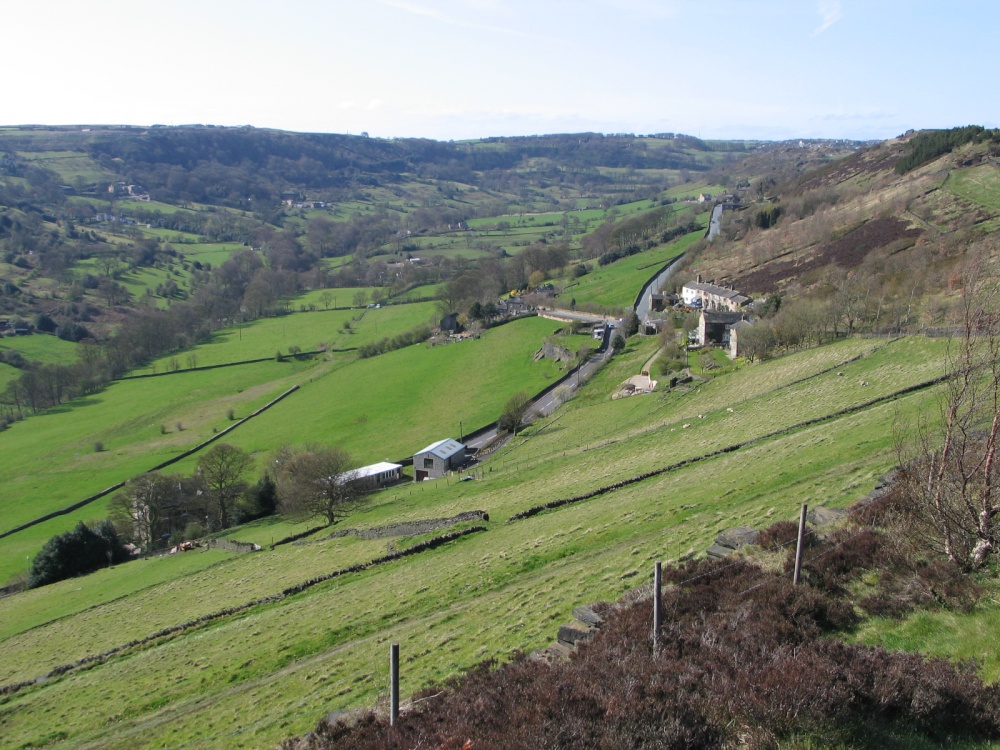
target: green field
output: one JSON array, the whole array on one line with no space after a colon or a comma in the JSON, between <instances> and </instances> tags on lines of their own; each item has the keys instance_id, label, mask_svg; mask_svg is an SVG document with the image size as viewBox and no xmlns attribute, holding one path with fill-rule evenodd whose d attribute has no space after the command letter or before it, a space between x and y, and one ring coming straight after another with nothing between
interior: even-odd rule
<instances>
[{"instance_id":1,"label":"green field","mask_svg":"<svg viewBox=\"0 0 1000 750\"><path fill-rule=\"evenodd\" d=\"M195 743L200 747L271 747L284 737L307 730L326 712L385 699L388 642L401 643L403 696L486 658L548 644L576 604L616 597L647 578L654 562L701 552L721 528L791 518L802 501L840 506L866 493L894 459L892 423L910 424L934 402L934 390L919 391L802 429L793 424L878 399L939 373L943 342L914 338L893 342L852 339L743 369L685 391L611 401L608 396L651 355L652 341L631 346L575 398L481 467L481 480L467 483L430 482L383 491L375 508L349 522L360 526L481 509L490 512L489 530L421 555L325 583L276 604L266 605L17 693L8 700L2 720L6 739L18 745L48 741L55 747L96 743L111 748ZM115 602L110 591L126 591L127 566L77 581L75 586L94 584L97 607L81 611L83 601L60 600L74 588L71 581L33 593L23 613L0 604L5 619L3 683L43 673L52 666L238 602L253 599L315 574L379 555L385 544L344 538L236 557L170 580L146 572L147 588ZM590 500L511 524L502 523L510 514L549 499L564 497L775 430L785 431L746 447ZM270 526L260 523L247 532L266 544Z\"/></svg>"},{"instance_id":2,"label":"green field","mask_svg":"<svg viewBox=\"0 0 1000 750\"><path fill-rule=\"evenodd\" d=\"M155 378L119 381L102 391L29 418L0 433L0 445L17 452L18 460L0 465L0 475L11 490L0 501L5 530L59 508L144 471L207 438L228 424L227 411L231 408L242 417L293 385L307 365L293 361L283 363L269 362L224 370L185 373ZM95 452L95 443L103 442L104 451Z\"/></svg>"},{"instance_id":3,"label":"green field","mask_svg":"<svg viewBox=\"0 0 1000 750\"><path fill-rule=\"evenodd\" d=\"M387 293L388 291L378 287L347 287L343 288L331 288L310 290L294 297L289 302L289 306L292 311L299 310L303 304L307 307L314 306L316 310L323 310L327 308L343 308L356 307L354 300L359 293L364 293L367 300L371 301L373 295L376 291ZM329 300L326 304L324 300L328 294Z\"/></svg>"},{"instance_id":4,"label":"green field","mask_svg":"<svg viewBox=\"0 0 1000 750\"><path fill-rule=\"evenodd\" d=\"M332 350L353 348L398 334L436 319L435 303L428 302L404 305L392 305L377 309L345 310L322 310L322 306L314 312L298 313L260 319L217 331L205 342L184 351L159 358L147 367L136 370L138 374L169 371L175 361L182 370L276 356L277 352L288 355L290 347L296 346L305 353L327 348ZM350 324L349 332L342 329L346 322Z\"/></svg>"},{"instance_id":5,"label":"green field","mask_svg":"<svg viewBox=\"0 0 1000 750\"><path fill-rule=\"evenodd\" d=\"M9 350L16 350L27 360L38 361L48 364L64 364L75 358L77 344L63 340L53 335L45 334L34 334L29 336L22 336L7 338L0 338L0 351Z\"/></svg>"},{"instance_id":6,"label":"green field","mask_svg":"<svg viewBox=\"0 0 1000 750\"><path fill-rule=\"evenodd\" d=\"M655 274L670 260L678 256L703 236L704 230L699 229L668 244L627 257L602 267L592 262L593 270L586 275L565 284L558 298L562 306L567 306L573 298L578 305L589 303L612 307L624 307L632 304L638 291L647 280Z\"/></svg>"},{"instance_id":7,"label":"green field","mask_svg":"<svg viewBox=\"0 0 1000 750\"><path fill-rule=\"evenodd\" d=\"M535 364L533 357L545 336L552 333L560 324L540 318L529 318L487 331L481 339L432 347L417 345L343 366L306 383L298 394L255 420L254 429L235 435L231 442L257 454L265 454L285 444L300 445L310 441L344 446L362 464L408 457L425 445L448 436L458 436L461 420L467 432L496 420L503 402L519 389L535 393L560 374L555 364L547 359Z\"/></svg>"},{"instance_id":8,"label":"green field","mask_svg":"<svg viewBox=\"0 0 1000 750\"><path fill-rule=\"evenodd\" d=\"M0 500L4 531L71 504L105 488L143 472L206 439L230 424L226 413L231 409L241 418L297 383L302 389L226 439L263 457L284 444L300 445L310 441L344 446L362 463L405 457L445 435L458 435L462 419L467 431L496 420L504 400L520 389L537 392L560 373L552 361L533 362L533 354L558 323L530 317L487 332L482 339L431 348L416 346L353 363L336 355L334 361L272 361L211 370L181 371L167 375L119 381L100 393L25 420L0 434L0 445L15 446L20 460L0 466L0 476L11 492ZM77 512L31 528L0 542L0 581L22 570L25 555L34 555L46 539L80 521L102 517L106 503L105 498ZM366 315L385 313L378 326L374 319L354 337L365 342L409 328L422 303L366 311ZM237 333L231 340L195 350L200 364L211 356L239 356ZM300 314L261 322L271 324L349 314L332 312ZM193 457L170 470L190 473L195 466ZM395 421L396 426L387 433L384 425ZM99 441L105 450L94 451Z\"/></svg>"},{"instance_id":9,"label":"green field","mask_svg":"<svg viewBox=\"0 0 1000 750\"><path fill-rule=\"evenodd\" d=\"M1000 169L991 163L987 163L977 167L951 172L945 184L946 189L958 196L979 204L994 214L1000 212Z\"/></svg>"}]
</instances>

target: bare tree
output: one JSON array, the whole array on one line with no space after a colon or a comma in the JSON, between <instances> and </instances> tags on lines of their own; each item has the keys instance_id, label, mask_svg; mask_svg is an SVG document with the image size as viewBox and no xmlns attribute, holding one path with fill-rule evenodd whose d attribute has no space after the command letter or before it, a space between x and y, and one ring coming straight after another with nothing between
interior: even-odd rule
<instances>
[{"instance_id":1,"label":"bare tree","mask_svg":"<svg viewBox=\"0 0 1000 750\"><path fill-rule=\"evenodd\" d=\"M216 514L216 520L220 528L228 528L231 520L230 511L245 487L244 477L254 463L251 456L238 447L225 443L221 443L211 449L199 459L197 467L198 473L204 482Z\"/></svg>"},{"instance_id":2,"label":"bare tree","mask_svg":"<svg viewBox=\"0 0 1000 750\"><path fill-rule=\"evenodd\" d=\"M152 472L134 477L112 497L108 507L110 519L123 538L133 541L145 549L153 549L162 546L162 540L181 524L187 514L189 497L192 493L189 480L177 475L168 475Z\"/></svg>"},{"instance_id":3,"label":"bare tree","mask_svg":"<svg viewBox=\"0 0 1000 750\"><path fill-rule=\"evenodd\" d=\"M940 552L966 570L981 567L991 554L998 552L998 520L1000 513L997 494L998 470L996 464L997 440L1000 435L1000 286L997 279L986 277L984 265L977 265L967 273L962 309L961 337L954 341L946 359L946 372L950 374L940 406L940 418L934 425L922 424L917 431L917 457L908 460L902 441L897 441L903 466L901 484L908 500L904 507L905 520L919 528L927 546Z\"/></svg>"},{"instance_id":4,"label":"bare tree","mask_svg":"<svg viewBox=\"0 0 1000 750\"><path fill-rule=\"evenodd\" d=\"M362 509L368 504L373 486L371 482L358 476L349 453L337 447L309 446L298 452L285 447L275 455L272 466L275 478L281 511L293 515L318 516L326 518L328 524L333 525L349 515Z\"/></svg>"}]
</instances>

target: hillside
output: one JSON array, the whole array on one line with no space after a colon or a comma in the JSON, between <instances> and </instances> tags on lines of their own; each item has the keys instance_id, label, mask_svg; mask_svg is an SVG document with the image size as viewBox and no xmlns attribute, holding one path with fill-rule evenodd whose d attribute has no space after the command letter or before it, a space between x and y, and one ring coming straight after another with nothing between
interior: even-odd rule
<instances>
[{"instance_id":1,"label":"hillside","mask_svg":"<svg viewBox=\"0 0 1000 750\"><path fill-rule=\"evenodd\" d=\"M128 565L90 576L87 601L64 597L81 585L73 580L0 601L6 623L4 683L18 682L186 622L180 633L128 648L117 656L9 696L4 715L4 733L22 743L61 731L70 745L99 739L106 746L196 742L202 746L266 746L312 725L318 713L371 702L385 690L384 662L389 640L404 644L403 694L487 657L543 646L580 602L614 597L646 576L652 560L698 555L722 528L792 517L799 502L819 496L834 507L862 496L893 462L891 422L912 423L935 399L933 386L894 398L894 393L937 377L943 342L910 337L896 342L849 340L759 365L661 399L607 400L615 385L649 356L651 342L632 348L587 386L587 391L482 467L482 480L449 485L439 482L385 492L377 507L350 524L364 526L417 518L442 518L472 508L489 512L487 530L406 559L347 574L269 603L261 599L322 573L379 558L386 542L338 538L226 560L208 556L205 572L181 575L163 583L136 581L123 588ZM533 505L585 492L738 444L745 447L688 464L595 498L509 524L503 521ZM41 728L34 719L50 711L59 728ZM265 524L246 534L266 543L270 534ZM96 702L103 707L99 717L73 708ZM392 541L400 550L430 535ZM225 616L226 609L253 601L254 606ZM103 715L118 717L110 730Z\"/></svg>"},{"instance_id":2,"label":"hillside","mask_svg":"<svg viewBox=\"0 0 1000 750\"><path fill-rule=\"evenodd\" d=\"M776 294L791 299L809 299L827 306L829 316L843 329L900 330L948 325L969 247L984 258L995 254L994 232L1000 224L1000 148L996 134L984 133L981 140L963 141L964 129L912 134L870 148L797 179L775 185L763 200L741 211L726 212L722 237L700 254L687 271L737 288L758 298ZM955 142L932 149L933 139L955 133Z\"/></svg>"},{"instance_id":3,"label":"hillside","mask_svg":"<svg viewBox=\"0 0 1000 750\"><path fill-rule=\"evenodd\" d=\"M12 256L0 274L20 290L3 298L13 316L50 309L58 328L75 321L92 328L79 345L44 333L2 339L42 362L5 375L44 384L79 352L78 369L95 376L36 409L16 387L7 389L6 410L19 415L0 436L4 451L0 579L18 575L48 537L107 514L107 497L45 522L14 529L171 459L176 477L193 475L204 442L220 435L252 456L254 479L283 445L342 445L361 463L406 458L425 444L488 424L516 391L538 392L566 373L569 365L535 357L545 340L575 353L598 342L557 321L518 315L494 328L473 312L512 298L622 314L655 271L683 254L676 283L701 273L770 299L769 326L799 306L825 307L815 335L718 368L715 356L692 357L694 380L619 399L622 383L643 370L662 347L659 337L635 336L549 416L536 421L463 476L396 484L373 494L371 506L330 530L298 517L270 515L215 534L264 548L206 548L136 561L0 598L0 734L11 747L268 747L312 729L329 713L385 706L390 642L401 644L403 697L489 661L546 647L580 603L616 600L649 580L654 562L697 562L722 530L792 520L802 504L840 509L866 495L899 460L898 448L940 407L951 342L923 329L951 324L969 259L990 253L999 200L991 141L969 142L898 173L914 136L861 150L851 143L713 144L686 138L559 136L444 144L213 128L78 131L42 129L0 131L5 156L0 243ZM897 622L866 620L853 637L977 660L985 680L999 676L995 600L986 594L967 612L939 605ZM444 343L444 336L362 358L361 347L437 323L445 311L456 311L478 338ZM706 243L707 207L697 195L736 190L744 209L726 212L722 237ZM99 301L116 284L153 284L175 281L178 292ZM110 213L94 192L105 182L126 187ZM846 291L862 302L847 318L827 315ZM55 251L67 264L51 275L40 259ZM941 621L961 635L948 642L933 635ZM127 199L129 185L142 187L150 201ZM284 394L288 395L245 423L238 421ZM252 180L248 164L267 163ZM92 290L85 274L104 276Z\"/></svg>"}]
</instances>

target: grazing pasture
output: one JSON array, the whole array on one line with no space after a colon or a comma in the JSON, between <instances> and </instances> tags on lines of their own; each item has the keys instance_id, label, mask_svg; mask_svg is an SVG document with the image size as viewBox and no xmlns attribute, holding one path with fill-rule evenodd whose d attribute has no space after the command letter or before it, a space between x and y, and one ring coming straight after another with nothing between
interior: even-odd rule
<instances>
[{"instance_id":1,"label":"grazing pasture","mask_svg":"<svg viewBox=\"0 0 1000 750\"><path fill-rule=\"evenodd\" d=\"M265 747L310 728L330 710L369 705L385 698L388 642L401 643L403 696L488 658L548 644L576 604L615 597L647 580L653 562L700 554L722 528L792 518L802 501L840 506L864 494L894 460L892 423L910 424L935 401L933 387L893 398L893 394L938 373L941 342L909 337L898 341L849 340L744 368L685 390L610 401L610 393L650 355L649 344L632 346L553 416L538 423L476 470L476 482L439 480L380 491L372 509L346 522L359 527L480 509L490 512L489 529L415 556L335 578L270 604L262 604L14 694L5 706L5 734L18 744L39 743L58 727L54 744L96 742L108 747L198 744L203 747ZM323 540L320 533L305 544L237 557L152 585L129 598L76 613L71 602L62 611L40 591L24 620L4 631L6 681L44 672L44 667L114 646L102 623L128 618L124 639L145 637L157 628L265 595L312 576L384 554L386 542L346 538ZM738 441L745 447L698 461L605 494L508 524L506 518L541 502L586 492L636 474L710 453ZM270 525L258 523L240 535L266 544ZM116 571L106 571L100 586L110 585ZM100 716L84 709L99 702ZM32 719L50 716L51 727ZM317 390L308 401L324 403Z\"/></svg>"}]
</instances>

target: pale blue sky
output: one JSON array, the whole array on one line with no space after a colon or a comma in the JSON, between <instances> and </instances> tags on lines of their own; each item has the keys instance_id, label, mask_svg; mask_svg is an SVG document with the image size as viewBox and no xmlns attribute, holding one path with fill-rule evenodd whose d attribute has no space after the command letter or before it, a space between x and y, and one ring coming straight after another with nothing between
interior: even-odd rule
<instances>
[{"instance_id":1,"label":"pale blue sky","mask_svg":"<svg viewBox=\"0 0 1000 750\"><path fill-rule=\"evenodd\" d=\"M1000 101L991 82L999 63L1000 2L994 0L411 0L25 0L6 4L0 14L5 36L0 48L0 123L246 124L292 130L451 139L561 132L684 132L708 138L891 137L908 129L977 124L1000 127Z\"/></svg>"}]
</instances>

